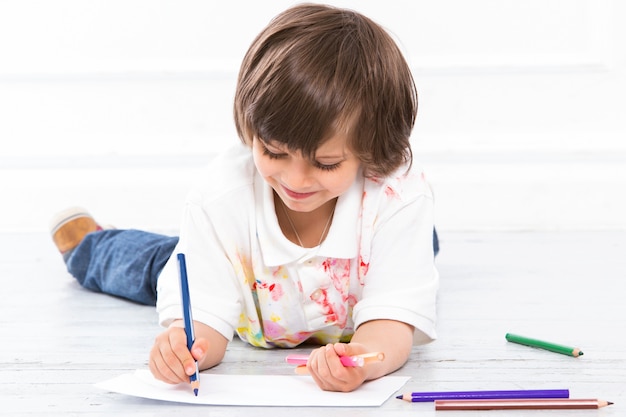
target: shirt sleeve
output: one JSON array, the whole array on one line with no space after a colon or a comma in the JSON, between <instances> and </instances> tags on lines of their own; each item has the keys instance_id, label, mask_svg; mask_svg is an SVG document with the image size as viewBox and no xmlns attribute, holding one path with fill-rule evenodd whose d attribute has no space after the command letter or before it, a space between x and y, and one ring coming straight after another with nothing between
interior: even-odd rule
<instances>
[{"instance_id":1,"label":"shirt sleeve","mask_svg":"<svg viewBox=\"0 0 626 417\"><path fill-rule=\"evenodd\" d=\"M411 325L425 333L430 339L435 339L436 301L439 279L434 263L433 242L433 200L429 189L406 201L394 203L377 213L372 238L368 269L364 279L362 298L354 307L354 321L356 327L365 322L378 319L387 319L400 321Z\"/></svg>"},{"instance_id":2,"label":"shirt sleeve","mask_svg":"<svg viewBox=\"0 0 626 417\"><path fill-rule=\"evenodd\" d=\"M238 321L241 310L240 294L235 284L234 274L223 245L218 237L210 218L201 205L193 201L186 202L181 227L180 240L173 254L185 252L193 319L212 327L230 341L234 333L234 324ZM176 257L172 255L162 272L157 283L157 309L160 325L167 326L174 320L182 317L182 306Z\"/></svg>"}]
</instances>

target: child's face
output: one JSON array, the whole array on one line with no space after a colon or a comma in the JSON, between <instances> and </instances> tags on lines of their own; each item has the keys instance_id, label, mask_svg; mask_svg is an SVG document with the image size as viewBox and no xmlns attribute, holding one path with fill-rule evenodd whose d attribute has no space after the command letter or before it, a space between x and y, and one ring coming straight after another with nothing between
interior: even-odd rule
<instances>
[{"instance_id":1,"label":"child's face","mask_svg":"<svg viewBox=\"0 0 626 417\"><path fill-rule=\"evenodd\" d=\"M257 169L262 176L275 191L288 208L295 211L310 212L342 194L352 185L359 171L360 161L349 151L346 135L336 135L322 144L317 150L313 161L306 158L299 152L290 152L284 145L270 140L264 141L255 137L252 145L254 161Z\"/></svg>"}]
</instances>

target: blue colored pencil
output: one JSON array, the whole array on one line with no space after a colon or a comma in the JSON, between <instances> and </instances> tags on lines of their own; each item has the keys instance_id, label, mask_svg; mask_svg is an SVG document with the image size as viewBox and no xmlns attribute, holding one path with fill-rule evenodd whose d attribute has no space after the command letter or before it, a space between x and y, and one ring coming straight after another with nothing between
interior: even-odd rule
<instances>
[{"instance_id":1,"label":"blue colored pencil","mask_svg":"<svg viewBox=\"0 0 626 417\"><path fill-rule=\"evenodd\" d=\"M557 398L569 398L569 389L551 389L549 390L509 390L487 391L460 391L438 392L415 392L398 396L396 398L411 402L431 402L437 400L489 399L518 399Z\"/></svg>"},{"instance_id":2,"label":"blue colored pencil","mask_svg":"<svg viewBox=\"0 0 626 417\"><path fill-rule=\"evenodd\" d=\"M177 258L179 266L179 270L183 308L184 327L187 340L187 346L190 352L195 339L189 291L185 255L181 253L177 253ZM199 373L197 361L195 361L196 370L194 374L190 376L190 382L195 394L197 397L200 383Z\"/></svg>"}]
</instances>

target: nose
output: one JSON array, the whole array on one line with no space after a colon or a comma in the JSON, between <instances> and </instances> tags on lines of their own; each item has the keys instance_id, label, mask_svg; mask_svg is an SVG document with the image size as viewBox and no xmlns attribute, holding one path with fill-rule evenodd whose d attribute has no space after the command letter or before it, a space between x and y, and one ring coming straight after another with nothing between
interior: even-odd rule
<instances>
[{"instance_id":1,"label":"nose","mask_svg":"<svg viewBox=\"0 0 626 417\"><path fill-rule=\"evenodd\" d=\"M314 181L311 170L312 170L311 163L306 159L299 156L291 158L286 170L284 178L285 185L294 191L303 192L310 188Z\"/></svg>"}]
</instances>

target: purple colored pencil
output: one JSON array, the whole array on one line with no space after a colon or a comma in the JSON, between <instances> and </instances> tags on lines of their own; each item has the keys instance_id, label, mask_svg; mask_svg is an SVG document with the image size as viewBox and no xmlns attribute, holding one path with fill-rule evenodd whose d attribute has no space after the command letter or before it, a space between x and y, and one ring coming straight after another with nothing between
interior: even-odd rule
<instances>
[{"instance_id":1,"label":"purple colored pencil","mask_svg":"<svg viewBox=\"0 0 626 417\"><path fill-rule=\"evenodd\" d=\"M491 399L531 399L544 398L548 399L555 398L569 398L569 389L550 389L548 390L509 390L487 391L459 391L437 392L415 392L398 396L396 398L411 402L431 402L437 400Z\"/></svg>"}]
</instances>

